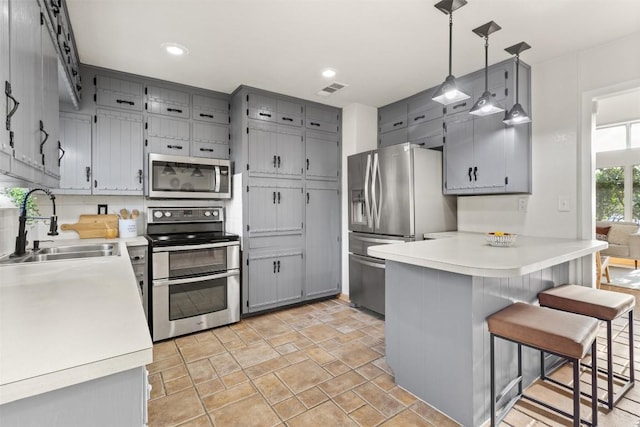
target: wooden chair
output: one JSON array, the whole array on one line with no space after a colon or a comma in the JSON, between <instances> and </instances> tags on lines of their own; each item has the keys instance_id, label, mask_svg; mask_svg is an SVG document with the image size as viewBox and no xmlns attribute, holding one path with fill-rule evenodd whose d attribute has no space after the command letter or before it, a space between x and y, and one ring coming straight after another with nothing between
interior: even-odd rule
<instances>
[{"instance_id":1,"label":"wooden chair","mask_svg":"<svg viewBox=\"0 0 640 427\"><path fill-rule=\"evenodd\" d=\"M609 264L610 258L609 256L601 256L599 250L596 254L596 288L600 290L602 275L605 274L607 281L607 283L611 283L609 268Z\"/></svg>"}]
</instances>

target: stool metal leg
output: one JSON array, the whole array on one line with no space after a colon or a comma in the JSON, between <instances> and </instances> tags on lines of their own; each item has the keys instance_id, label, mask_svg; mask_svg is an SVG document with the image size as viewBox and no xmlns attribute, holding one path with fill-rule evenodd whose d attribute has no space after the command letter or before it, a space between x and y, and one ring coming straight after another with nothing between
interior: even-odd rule
<instances>
[{"instance_id":1,"label":"stool metal leg","mask_svg":"<svg viewBox=\"0 0 640 427\"><path fill-rule=\"evenodd\" d=\"M598 399L597 392L598 394L597 380L598 376L597 359L596 354L597 350L596 339L592 344L591 350L592 354L592 371L591 375L592 387L591 397L592 413L592 418L591 422L592 427L597 427L598 409Z\"/></svg>"},{"instance_id":2,"label":"stool metal leg","mask_svg":"<svg viewBox=\"0 0 640 427\"><path fill-rule=\"evenodd\" d=\"M540 366L541 378L542 380L546 380L545 358L545 353L544 351L540 351Z\"/></svg>"},{"instance_id":3,"label":"stool metal leg","mask_svg":"<svg viewBox=\"0 0 640 427\"><path fill-rule=\"evenodd\" d=\"M613 359L612 336L612 321L607 321L607 361L607 367L608 371L607 378L607 385L608 389L607 398L607 404L609 409L613 409L614 404L613 381ZM595 361L596 356L595 354L591 357Z\"/></svg>"},{"instance_id":4,"label":"stool metal leg","mask_svg":"<svg viewBox=\"0 0 640 427\"><path fill-rule=\"evenodd\" d=\"M572 359L573 367L573 427L580 427L580 382L579 378L580 366L580 361L577 359Z\"/></svg>"},{"instance_id":5,"label":"stool metal leg","mask_svg":"<svg viewBox=\"0 0 640 427\"><path fill-rule=\"evenodd\" d=\"M517 355L518 353L518 376L521 380L519 381L518 390L519 395L522 395L523 391L523 383L522 378L523 374L522 369L522 345L518 343Z\"/></svg>"},{"instance_id":6,"label":"stool metal leg","mask_svg":"<svg viewBox=\"0 0 640 427\"><path fill-rule=\"evenodd\" d=\"M495 338L494 334L490 334L490 376L491 374L490 383L490 392L491 408L490 406L491 414L491 427L495 427L496 423L496 418L495 407L496 403L495 378Z\"/></svg>"},{"instance_id":7,"label":"stool metal leg","mask_svg":"<svg viewBox=\"0 0 640 427\"><path fill-rule=\"evenodd\" d=\"M629 312L628 321L629 323L628 327L629 341L629 353L630 373L630 377L631 387L633 387L635 378L634 357L634 346L633 323L633 308Z\"/></svg>"}]
</instances>

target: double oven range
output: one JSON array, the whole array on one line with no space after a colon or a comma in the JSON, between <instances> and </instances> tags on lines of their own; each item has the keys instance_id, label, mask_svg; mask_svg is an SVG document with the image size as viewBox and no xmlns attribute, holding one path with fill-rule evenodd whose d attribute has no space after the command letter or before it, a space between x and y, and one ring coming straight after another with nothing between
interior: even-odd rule
<instances>
[{"instance_id":1,"label":"double oven range","mask_svg":"<svg viewBox=\"0 0 640 427\"><path fill-rule=\"evenodd\" d=\"M224 233L224 209L220 207L167 208L151 207L148 212L147 238L150 243L152 285L150 295L150 323L153 341L157 341L240 321L240 253L239 236Z\"/></svg>"}]
</instances>

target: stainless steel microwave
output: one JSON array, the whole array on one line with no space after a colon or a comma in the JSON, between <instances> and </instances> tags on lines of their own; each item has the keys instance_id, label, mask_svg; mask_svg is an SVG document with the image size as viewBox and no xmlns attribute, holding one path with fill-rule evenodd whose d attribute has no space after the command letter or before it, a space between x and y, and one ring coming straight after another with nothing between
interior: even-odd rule
<instances>
[{"instance_id":1,"label":"stainless steel microwave","mask_svg":"<svg viewBox=\"0 0 640 427\"><path fill-rule=\"evenodd\" d=\"M147 197L152 198L211 199L231 199L231 161L223 159L214 159L169 155L150 153L148 159L148 176Z\"/></svg>"}]
</instances>

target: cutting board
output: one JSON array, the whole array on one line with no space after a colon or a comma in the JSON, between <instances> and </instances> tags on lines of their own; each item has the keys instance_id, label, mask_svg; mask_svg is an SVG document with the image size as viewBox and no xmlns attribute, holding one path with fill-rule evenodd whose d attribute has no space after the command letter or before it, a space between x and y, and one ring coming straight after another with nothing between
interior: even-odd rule
<instances>
[{"instance_id":1,"label":"cutting board","mask_svg":"<svg viewBox=\"0 0 640 427\"><path fill-rule=\"evenodd\" d=\"M118 230L118 221L119 219L117 215L110 214L96 215L84 214L79 216L79 221L74 224L61 224L61 230L66 231L76 231L81 239L84 238L102 238L107 237L106 231L109 229L113 229Z\"/></svg>"}]
</instances>

